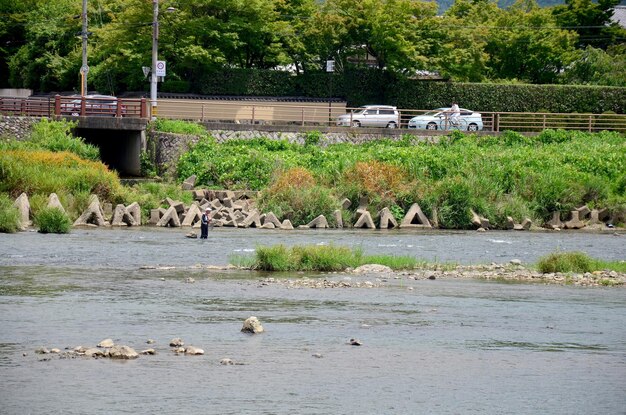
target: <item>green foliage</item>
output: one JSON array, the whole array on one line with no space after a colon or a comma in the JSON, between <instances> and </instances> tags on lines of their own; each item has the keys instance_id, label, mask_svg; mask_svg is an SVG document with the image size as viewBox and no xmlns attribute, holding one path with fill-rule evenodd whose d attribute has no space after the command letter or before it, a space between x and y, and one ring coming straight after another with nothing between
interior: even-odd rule
<instances>
[{"instance_id":1,"label":"green foliage","mask_svg":"<svg viewBox=\"0 0 626 415\"><path fill-rule=\"evenodd\" d=\"M563 273L568 272L576 272L580 273L592 271L592 260L588 255L581 252L572 252L564 253L553 253L543 257L537 262L537 267L540 272L547 273L552 273L559 272Z\"/></svg>"},{"instance_id":2,"label":"green foliage","mask_svg":"<svg viewBox=\"0 0 626 415\"><path fill-rule=\"evenodd\" d=\"M141 176L146 177L154 177L157 175L157 171L156 166L152 159L148 153L143 150L140 155L140 170Z\"/></svg>"},{"instance_id":3,"label":"green foliage","mask_svg":"<svg viewBox=\"0 0 626 415\"><path fill-rule=\"evenodd\" d=\"M465 135L459 132L437 144L422 142L409 145L407 141L376 140L359 145L333 144L322 147L294 145L282 140L235 140L218 145L213 139L204 139L181 157L178 174L181 179L195 173L205 184L228 188L232 184L262 191L257 203L262 211L272 211L280 218L288 218L295 224L305 224L321 213L331 220L338 201L346 197L354 202L367 195L372 213L388 206L399 220L412 203L419 203L425 214L431 217L436 210L441 228L470 229L470 209L490 220L493 226L504 229L507 215L519 222L529 216L536 224L549 219L553 211L567 211L586 203L617 210L626 202L626 180L623 173L626 169L625 136L614 132L590 133L556 130L530 137L511 132L495 137ZM346 222L352 222L351 212L344 212ZM254 157L258 164L247 163Z\"/></svg>"},{"instance_id":4,"label":"green foliage","mask_svg":"<svg viewBox=\"0 0 626 415\"><path fill-rule=\"evenodd\" d=\"M349 267L356 267L361 265L374 263L388 266L394 269L411 269L416 267L417 261L413 258L405 256L400 257L380 255L372 256L364 256L360 249L352 250L346 247L341 247L333 245L318 245L296 246L289 248L281 244L273 246L257 246L255 256L255 260L251 268L266 271L319 271L323 272L344 270Z\"/></svg>"},{"instance_id":5,"label":"green foliage","mask_svg":"<svg viewBox=\"0 0 626 415\"><path fill-rule=\"evenodd\" d=\"M198 123L180 120L174 120L158 118L152 122L152 127L157 131L163 132L180 134L197 135L206 135L206 128Z\"/></svg>"},{"instance_id":6,"label":"green foliage","mask_svg":"<svg viewBox=\"0 0 626 415\"><path fill-rule=\"evenodd\" d=\"M72 130L78 123L64 120L58 121L51 121L46 118L42 118L41 120L33 125L30 136L27 141L12 141L0 142L0 148L11 149L21 149L44 150L55 152L61 152L66 151L74 154L83 159L95 161L99 160L99 151L98 147L85 143L84 139L72 135Z\"/></svg>"},{"instance_id":7,"label":"green foliage","mask_svg":"<svg viewBox=\"0 0 626 415\"><path fill-rule=\"evenodd\" d=\"M5 194L0 194L0 233L12 233L16 232L19 228L20 224L20 217L18 209L13 206L13 203L9 197Z\"/></svg>"},{"instance_id":8,"label":"green foliage","mask_svg":"<svg viewBox=\"0 0 626 415\"><path fill-rule=\"evenodd\" d=\"M72 224L72 222L64 212L57 208L44 208L35 214L34 219L34 223L39 229L39 233L53 233L64 234L69 232Z\"/></svg>"}]
</instances>

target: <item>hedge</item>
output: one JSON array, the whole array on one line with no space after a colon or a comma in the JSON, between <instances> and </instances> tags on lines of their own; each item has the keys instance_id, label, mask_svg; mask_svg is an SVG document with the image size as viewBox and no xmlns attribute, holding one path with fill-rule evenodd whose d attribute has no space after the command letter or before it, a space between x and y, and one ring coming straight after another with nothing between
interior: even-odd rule
<instances>
[{"instance_id":1,"label":"hedge","mask_svg":"<svg viewBox=\"0 0 626 415\"><path fill-rule=\"evenodd\" d=\"M298 75L277 71L248 69L227 69L215 72L208 72L190 87L193 92L208 95L293 97L307 97L324 99L330 96L345 99L349 107L375 103L393 105L407 109L430 109L449 105L454 99L463 107L482 111L503 112L512 112L599 113L612 112L620 114L626 113L626 88L616 87L560 85L459 83L411 79L375 69L361 70L349 70L342 73L309 72Z\"/></svg>"}]
</instances>

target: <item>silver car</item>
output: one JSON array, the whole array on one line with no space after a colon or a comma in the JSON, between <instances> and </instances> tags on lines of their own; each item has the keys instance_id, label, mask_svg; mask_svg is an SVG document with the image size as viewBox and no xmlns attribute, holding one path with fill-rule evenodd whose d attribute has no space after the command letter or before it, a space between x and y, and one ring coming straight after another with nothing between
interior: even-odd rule
<instances>
[{"instance_id":1,"label":"silver car","mask_svg":"<svg viewBox=\"0 0 626 415\"><path fill-rule=\"evenodd\" d=\"M441 130L479 131L483 129L482 114L466 109L460 109L460 116L455 120L452 116L451 110L448 106L447 108L439 108L418 116L414 117L409 120L408 127L410 129Z\"/></svg>"},{"instance_id":2,"label":"silver car","mask_svg":"<svg viewBox=\"0 0 626 415\"><path fill-rule=\"evenodd\" d=\"M85 109L86 115L95 116L115 116L117 109L117 98L114 96L93 94L95 95L85 95ZM61 104L61 113L65 115L79 116L81 112L81 108L82 98L78 95L75 99ZM122 105L122 112L126 111L125 107Z\"/></svg>"},{"instance_id":3,"label":"silver car","mask_svg":"<svg viewBox=\"0 0 626 415\"><path fill-rule=\"evenodd\" d=\"M336 124L337 126L360 127L370 127L393 128L397 128L400 124L400 114L395 106L379 105L365 105L367 106L362 106L348 114L340 115L337 119Z\"/></svg>"}]
</instances>

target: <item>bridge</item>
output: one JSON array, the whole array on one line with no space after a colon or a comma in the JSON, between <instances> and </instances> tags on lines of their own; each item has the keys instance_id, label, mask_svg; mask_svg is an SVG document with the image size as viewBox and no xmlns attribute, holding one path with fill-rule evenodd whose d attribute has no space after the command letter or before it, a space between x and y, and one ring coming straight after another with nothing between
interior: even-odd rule
<instances>
[{"instance_id":1,"label":"bridge","mask_svg":"<svg viewBox=\"0 0 626 415\"><path fill-rule=\"evenodd\" d=\"M99 147L102 161L121 175L140 176L140 153L146 149L146 127L149 121L148 112L148 104L145 98L139 99L132 99L98 96L56 96L50 97L9 98L0 97L0 114L17 116L46 117L52 119L65 119L77 122L74 134L85 139L89 143Z\"/></svg>"}]
</instances>

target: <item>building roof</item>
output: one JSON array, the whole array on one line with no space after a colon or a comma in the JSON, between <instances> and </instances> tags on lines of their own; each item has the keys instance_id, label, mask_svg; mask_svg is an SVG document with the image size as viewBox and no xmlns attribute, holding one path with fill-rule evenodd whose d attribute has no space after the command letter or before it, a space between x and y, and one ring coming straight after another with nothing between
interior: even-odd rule
<instances>
[{"instance_id":1,"label":"building roof","mask_svg":"<svg viewBox=\"0 0 626 415\"><path fill-rule=\"evenodd\" d=\"M621 27L626 28L626 6L622 5L619 5L614 7L614 13L611 19L614 22L618 23Z\"/></svg>"}]
</instances>

